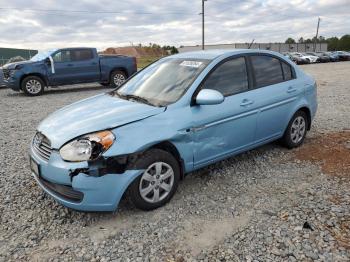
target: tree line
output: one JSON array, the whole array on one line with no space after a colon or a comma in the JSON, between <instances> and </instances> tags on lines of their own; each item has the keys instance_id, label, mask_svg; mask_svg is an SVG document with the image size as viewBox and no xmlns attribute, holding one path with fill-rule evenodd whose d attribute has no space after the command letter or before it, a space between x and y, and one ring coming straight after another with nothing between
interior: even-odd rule
<instances>
[{"instance_id":1,"label":"tree line","mask_svg":"<svg viewBox=\"0 0 350 262\"><path fill-rule=\"evenodd\" d=\"M177 48L175 46L171 46L167 45L161 46L155 43L149 43L149 45L147 46L143 46L141 43L137 45L140 47L143 47L157 49L161 49L168 53L172 54L176 54L179 53Z\"/></svg>"},{"instance_id":2,"label":"tree line","mask_svg":"<svg viewBox=\"0 0 350 262\"><path fill-rule=\"evenodd\" d=\"M331 51L342 50L346 51L350 51L350 35L346 34L339 38L338 37L334 37L326 38L322 36L319 36L316 40L316 37L304 39L303 37L300 37L297 41L294 39L290 37L286 39L285 43L287 44L304 43L308 43L312 44L316 42L317 43L327 43L328 45L328 50Z\"/></svg>"}]
</instances>

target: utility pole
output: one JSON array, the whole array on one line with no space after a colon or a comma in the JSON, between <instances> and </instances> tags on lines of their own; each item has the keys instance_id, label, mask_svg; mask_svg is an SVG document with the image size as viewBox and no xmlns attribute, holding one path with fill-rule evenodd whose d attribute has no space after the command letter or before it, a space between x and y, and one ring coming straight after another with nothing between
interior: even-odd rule
<instances>
[{"instance_id":1,"label":"utility pole","mask_svg":"<svg viewBox=\"0 0 350 262\"><path fill-rule=\"evenodd\" d=\"M316 48L318 36L319 29L320 21L321 20L319 16L318 18L318 22L317 26L316 35L314 43L314 53L316 50Z\"/></svg>"},{"instance_id":2,"label":"utility pole","mask_svg":"<svg viewBox=\"0 0 350 262\"><path fill-rule=\"evenodd\" d=\"M202 12L200 13L202 16L202 50L206 49L205 48L205 24L204 26L205 22L205 15L204 2L208 0L202 0Z\"/></svg>"}]
</instances>

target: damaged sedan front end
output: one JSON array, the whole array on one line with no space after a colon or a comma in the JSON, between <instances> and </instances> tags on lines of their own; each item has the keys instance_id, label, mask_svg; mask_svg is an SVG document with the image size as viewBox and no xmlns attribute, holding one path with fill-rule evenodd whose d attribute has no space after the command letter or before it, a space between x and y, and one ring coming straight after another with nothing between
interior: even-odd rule
<instances>
[{"instance_id":1,"label":"damaged sedan front end","mask_svg":"<svg viewBox=\"0 0 350 262\"><path fill-rule=\"evenodd\" d=\"M87 211L111 211L115 210L128 185L143 171L134 169L130 165L136 156L132 154L124 156L108 157L99 156L94 159L89 159L85 161L73 162L68 162L62 158L60 152L64 147L60 151L56 150L51 150L49 158L46 162L41 152L45 146L42 142L38 144L37 136L42 135L38 132L34 137L30 151L30 164L33 176L39 185L49 194L65 206L78 210ZM81 154L85 155L88 150L85 148L86 151ZM128 165L132 168L127 170ZM45 148L46 152L50 150Z\"/></svg>"}]
</instances>

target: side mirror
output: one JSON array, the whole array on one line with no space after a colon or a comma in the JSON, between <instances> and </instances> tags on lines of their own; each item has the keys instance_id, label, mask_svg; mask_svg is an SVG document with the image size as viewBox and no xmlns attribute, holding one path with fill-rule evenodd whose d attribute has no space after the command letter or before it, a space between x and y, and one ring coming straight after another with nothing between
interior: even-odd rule
<instances>
[{"instance_id":1,"label":"side mirror","mask_svg":"<svg viewBox=\"0 0 350 262\"><path fill-rule=\"evenodd\" d=\"M214 105L222 103L224 100L224 96L219 92L215 90L209 89L202 89L197 95L195 100L197 105Z\"/></svg>"},{"instance_id":2,"label":"side mirror","mask_svg":"<svg viewBox=\"0 0 350 262\"><path fill-rule=\"evenodd\" d=\"M50 58L48 57L46 58L45 58L44 62L49 65L51 64Z\"/></svg>"}]
</instances>

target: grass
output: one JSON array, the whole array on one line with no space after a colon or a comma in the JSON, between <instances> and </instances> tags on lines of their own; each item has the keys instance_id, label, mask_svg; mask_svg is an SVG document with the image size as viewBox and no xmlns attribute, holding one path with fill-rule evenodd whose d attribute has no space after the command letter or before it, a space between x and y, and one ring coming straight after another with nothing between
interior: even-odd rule
<instances>
[{"instance_id":1,"label":"grass","mask_svg":"<svg viewBox=\"0 0 350 262\"><path fill-rule=\"evenodd\" d=\"M142 57L137 59L137 66L139 70L147 66L160 58L162 57L154 56L150 56L152 57Z\"/></svg>"}]
</instances>

